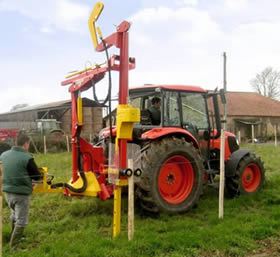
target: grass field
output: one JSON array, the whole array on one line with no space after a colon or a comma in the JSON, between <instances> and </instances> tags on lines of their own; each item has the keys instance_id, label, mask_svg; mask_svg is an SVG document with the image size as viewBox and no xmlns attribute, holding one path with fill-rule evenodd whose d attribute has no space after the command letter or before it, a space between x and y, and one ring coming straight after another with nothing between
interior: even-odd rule
<instances>
[{"instance_id":1,"label":"grass field","mask_svg":"<svg viewBox=\"0 0 280 257\"><path fill-rule=\"evenodd\" d=\"M122 220L122 232L118 238L112 240L112 220L113 204L112 200L102 201L96 198L67 198L62 195L32 195L29 222L26 232L26 237L20 245L28 250L10 253L8 246L10 228L9 211L5 203L3 209L3 256L40 257L60 257L64 256L77 257L120 257L133 256L138 257L159 256L164 257L199 256L211 257L244 256L250 256L257 252L265 251L270 256L280 256L279 246L280 226L280 149L273 146L249 145L245 148L253 148L265 163L267 177L264 190L256 195L248 197L242 196L231 200L226 198L224 209L224 220L218 220L218 189L207 187L197 207L189 212L182 215L171 216L164 214L154 217L144 215L140 210L136 210L135 223L135 236L133 241L127 241L127 199L123 197ZM39 166L49 166L49 173L54 174L57 182L66 181L71 177L71 156L67 153L34 156Z\"/></svg>"}]
</instances>

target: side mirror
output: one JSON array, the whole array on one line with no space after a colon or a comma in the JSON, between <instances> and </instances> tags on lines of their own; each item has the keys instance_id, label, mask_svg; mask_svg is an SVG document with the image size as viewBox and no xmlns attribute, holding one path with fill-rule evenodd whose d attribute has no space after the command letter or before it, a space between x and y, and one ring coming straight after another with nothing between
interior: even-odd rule
<instances>
[{"instance_id":1,"label":"side mirror","mask_svg":"<svg viewBox=\"0 0 280 257\"><path fill-rule=\"evenodd\" d=\"M210 135L209 131L207 131L205 130L203 134L203 139L207 141L209 140L210 136Z\"/></svg>"},{"instance_id":2,"label":"side mirror","mask_svg":"<svg viewBox=\"0 0 280 257\"><path fill-rule=\"evenodd\" d=\"M199 137L207 141L209 140L210 136L210 134L208 130L199 130L198 133Z\"/></svg>"}]
</instances>

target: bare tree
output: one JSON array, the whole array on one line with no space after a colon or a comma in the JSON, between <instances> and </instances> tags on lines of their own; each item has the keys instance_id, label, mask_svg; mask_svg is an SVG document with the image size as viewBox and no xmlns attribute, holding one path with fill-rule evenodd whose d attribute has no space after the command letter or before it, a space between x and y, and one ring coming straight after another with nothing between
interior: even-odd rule
<instances>
[{"instance_id":1,"label":"bare tree","mask_svg":"<svg viewBox=\"0 0 280 257\"><path fill-rule=\"evenodd\" d=\"M22 104L17 104L12 107L10 111L13 111L21 109L28 106L28 104L24 103Z\"/></svg>"},{"instance_id":2,"label":"bare tree","mask_svg":"<svg viewBox=\"0 0 280 257\"><path fill-rule=\"evenodd\" d=\"M268 97L274 99L279 99L280 95L280 72L276 70L275 69L274 71L272 67L266 67L263 71L257 74L255 78L250 81L250 83L255 91L256 91L260 94Z\"/></svg>"}]
</instances>

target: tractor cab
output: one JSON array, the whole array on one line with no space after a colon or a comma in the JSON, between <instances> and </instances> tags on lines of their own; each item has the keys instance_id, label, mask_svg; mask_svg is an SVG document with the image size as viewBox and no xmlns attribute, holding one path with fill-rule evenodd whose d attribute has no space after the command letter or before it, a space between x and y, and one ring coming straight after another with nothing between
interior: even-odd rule
<instances>
[{"instance_id":1,"label":"tractor cab","mask_svg":"<svg viewBox=\"0 0 280 257\"><path fill-rule=\"evenodd\" d=\"M204 90L199 87L190 86L162 85L149 85L139 88L130 89L130 102L133 107L140 109L141 115L140 123L136 123L134 126L134 140L141 138L143 139L143 132L146 137L150 133L153 137L154 140L156 136L156 131L159 131L158 136L163 136L179 134L183 135L187 140L192 142L205 153L202 155L207 155L207 150L208 146L207 141L209 138L210 132L210 122L208 112L207 101L209 94ZM160 114L160 121L158 124L154 121L152 112L154 108L153 103L154 99L160 99L160 108L157 109Z\"/></svg>"}]
</instances>

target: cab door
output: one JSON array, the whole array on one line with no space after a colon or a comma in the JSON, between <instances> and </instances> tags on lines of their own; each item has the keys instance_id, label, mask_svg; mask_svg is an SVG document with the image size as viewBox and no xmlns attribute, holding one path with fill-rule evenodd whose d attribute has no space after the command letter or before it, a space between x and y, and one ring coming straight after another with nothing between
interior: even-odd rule
<instances>
[{"instance_id":1,"label":"cab door","mask_svg":"<svg viewBox=\"0 0 280 257\"><path fill-rule=\"evenodd\" d=\"M205 138L205 134L209 132L209 122L208 113L205 95L200 93L194 92L180 92L180 96L182 119L182 127L192 134L197 140L199 142L201 151L203 156L207 159L208 151L208 146L209 142Z\"/></svg>"},{"instance_id":2,"label":"cab door","mask_svg":"<svg viewBox=\"0 0 280 257\"><path fill-rule=\"evenodd\" d=\"M164 94L163 114L163 126L167 127L171 127L173 126L177 127L181 127L182 124L180 112L180 101L179 92L177 91L165 91Z\"/></svg>"}]
</instances>

